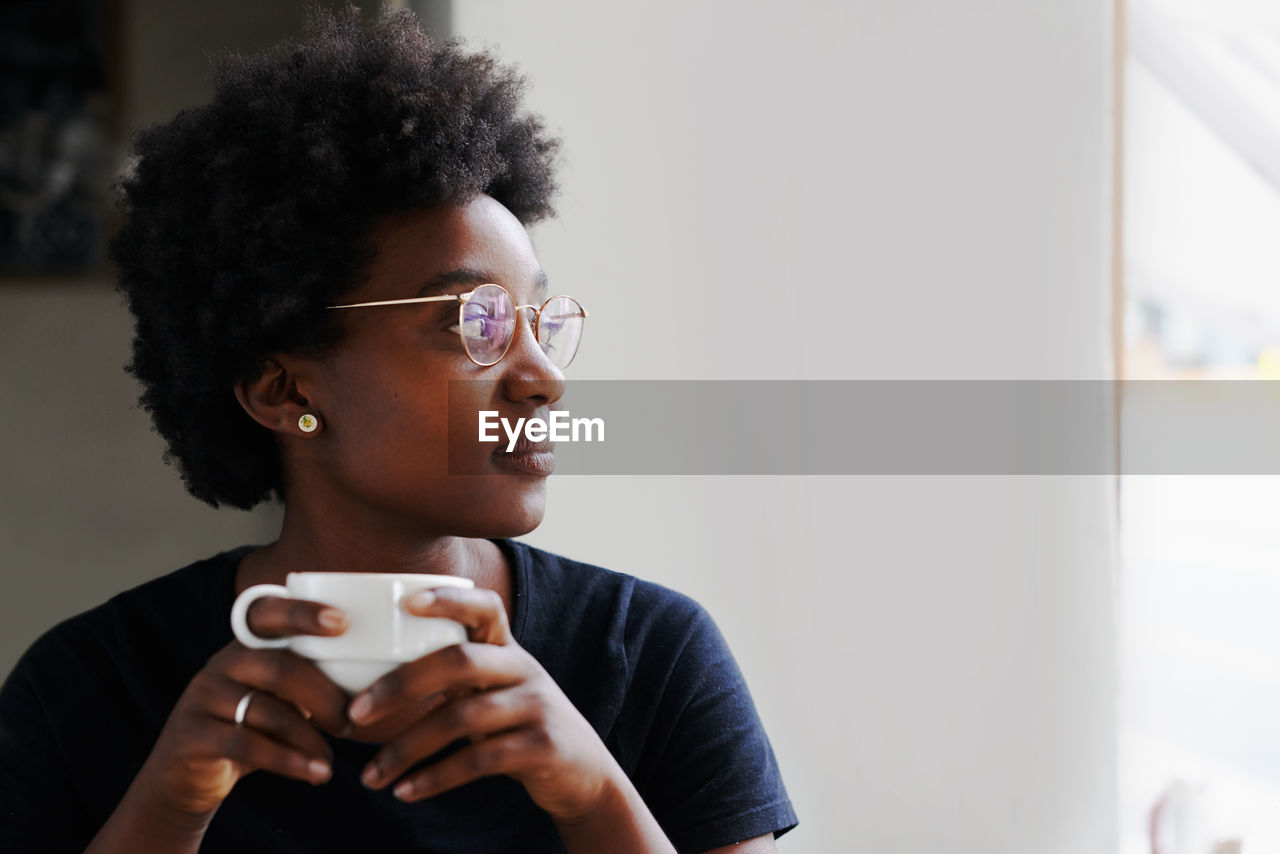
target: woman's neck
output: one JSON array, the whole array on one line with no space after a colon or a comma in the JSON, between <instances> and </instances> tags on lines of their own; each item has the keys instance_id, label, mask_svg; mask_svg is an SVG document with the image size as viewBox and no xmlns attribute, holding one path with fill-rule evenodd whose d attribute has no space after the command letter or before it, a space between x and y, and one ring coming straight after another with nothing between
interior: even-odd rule
<instances>
[{"instance_id":1,"label":"woman's neck","mask_svg":"<svg viewBox=\"0 0 1280 854\"><path fill-rule=\"evenodd\" d=\"M237 577L237 593L254 584L266 583L283 584L288 573L305 571L342 572L421 573L451 575L469 578L478 586L501 591L508 585L506 561L500 549L487 539L447 535L413 536L384 524L377 527L334 523L287 506L279 540L252 552L242 561Z\"/></svg>"}]
</instances>

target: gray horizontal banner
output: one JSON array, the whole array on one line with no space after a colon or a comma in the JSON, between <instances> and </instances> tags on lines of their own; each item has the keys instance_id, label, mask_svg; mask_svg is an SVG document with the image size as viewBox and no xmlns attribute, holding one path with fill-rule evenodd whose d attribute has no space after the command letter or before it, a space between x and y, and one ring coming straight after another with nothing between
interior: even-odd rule
<instances>
[{"instance_id":1,"label":"gray horizontal banner","mask_svg":"<svg viewBox=\"0 0 1280 854\"><path fill-rule=\"evenodd\" d=\"M893 475L1280 474L1280 383L1258 381L614 381L569 381L564 396L542 415L555 441L556 474L831 475ZM450 382L450 471L476 474L489 449L503 450L530 425L517 422L517 408L496 393L492 383ZM1115 446L1117 402L1122 416L1121 447ZM494 442L479 441L482 427Z\"/></svg>"}]
</instances>

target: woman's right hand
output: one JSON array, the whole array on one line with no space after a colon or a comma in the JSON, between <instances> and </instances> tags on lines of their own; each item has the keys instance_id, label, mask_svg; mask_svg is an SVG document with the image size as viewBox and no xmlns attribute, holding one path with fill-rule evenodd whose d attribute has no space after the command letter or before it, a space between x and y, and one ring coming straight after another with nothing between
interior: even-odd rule
<instances>
[{"instance_id":1,"label":"woman's right hand","mask_svg":"<svg viewBox=\"0 0 1280 854\"><path fill-rule=\"evenodd\" d=\"M215 654L193 678L174 707L152 751L135 781L153 806L186 818L210 818L240 779L257 769L319 785L331 777L332 752L316 727L337 735L349 725L345 710L350 699L311 662L286 649L250 649L235 640ZM253 632L262 637L282 637L302 634L334 636L344 633L348 621L343 613L320 603L266 596L253 604L246 617ZM236 710L244 695L253 692L242 727L234 723Z\"/></svg>"}]
</instances>

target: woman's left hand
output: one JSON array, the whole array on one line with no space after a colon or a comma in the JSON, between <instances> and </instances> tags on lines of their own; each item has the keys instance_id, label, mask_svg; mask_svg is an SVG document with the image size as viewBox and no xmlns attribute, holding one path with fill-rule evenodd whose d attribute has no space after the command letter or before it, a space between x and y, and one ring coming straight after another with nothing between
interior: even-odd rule
<instances>
[{"instance_id":1,"label":"woman's left hand","mask_svg":"<svg viewBox=\"0 0 1280 854\"><path fill-rule=\"evenodd\" d=\"M407 802L422 800L488 775L509 775L523 784L534 801L557 821L572 822L592 812L623 773L592 727L531 655L515 643L500 596L490 590L442 587L406 598L406 606L413 615L454 619L467 627L469 642L452 646L405 664L380 679L352 700L348 715L360 727L421 707L423 715L383 746L364 771L363 781L378 790L397 780L415 764L461 738L472 742L457 752L397 782L394 795ZM441 705L430 705L431 698L442 693L448 699Z\"/></svg>"}]
</instances>

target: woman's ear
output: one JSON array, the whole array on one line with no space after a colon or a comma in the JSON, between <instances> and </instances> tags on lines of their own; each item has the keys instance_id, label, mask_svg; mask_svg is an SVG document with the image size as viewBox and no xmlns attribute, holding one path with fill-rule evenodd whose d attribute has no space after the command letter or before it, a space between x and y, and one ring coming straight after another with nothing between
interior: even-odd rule
<instances>
[{"instance_id":1,"label":"woman's ear","mask_svg":"<svg viewBox=\"0 0 1280 854\"><path fill-rule=\"evenodd\" d=\"M303 390L302 364L282 357L274 357L265 362L260 373L256 378L237 381L233 389L237 399L248 415L261 425L274 432L297 436L312 434L315 429L305 430L300 428L298 420L308 413L315 418L319 415Z\"/></svg>"}]
</instances>

